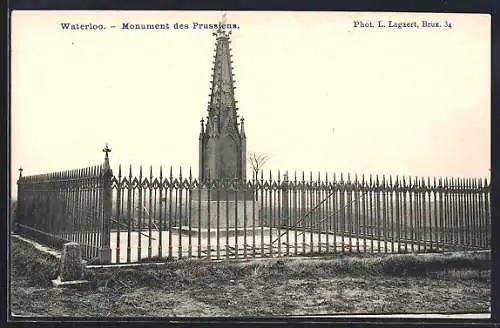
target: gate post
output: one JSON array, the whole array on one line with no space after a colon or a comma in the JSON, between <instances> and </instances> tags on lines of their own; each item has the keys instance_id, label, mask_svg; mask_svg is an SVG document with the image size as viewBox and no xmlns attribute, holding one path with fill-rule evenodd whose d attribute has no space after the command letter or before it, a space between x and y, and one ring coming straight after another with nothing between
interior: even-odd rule
<instances>
[{"instance_id":1,"label":"gate post","mask_svg":"<svg viewBox=\"0 0 500 328\"><path fill-rule=\"evenodd\" d=\"M21 166L19 169L19 175L17 183L17 198L15 212L16 213L12 213L12 206L13 205L9 204L11 211L11 225L12 223L11 231L15 233L19 232L19 224L21 221L21 216L23 211L22 202L21 204L22 190L21 192L22 186L22 178L23 180L22 172L23 170Z\"/></svg>"},{"instance_id":2,"label":"gate post","mask_svg":"<svg viewBox=\"0 0 500 328\"><path fill-rule=\"evenodd\" d=\"M113 174L109 164L108 152L112 152L107 143L103 151L105 154L105 158L101 173L101 177L103 185L103 213L101 227L101 247L99 253L100 264L111 264L111 259L110 236L110 224L112 212L112 196L111 181Z\"/></svg>"}]
</instances>

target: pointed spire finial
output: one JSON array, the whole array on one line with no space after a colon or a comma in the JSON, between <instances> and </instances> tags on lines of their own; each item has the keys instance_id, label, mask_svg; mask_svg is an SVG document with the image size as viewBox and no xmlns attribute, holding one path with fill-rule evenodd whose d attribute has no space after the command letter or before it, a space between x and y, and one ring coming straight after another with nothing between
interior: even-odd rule
<instances>
[{"instance_id":1,"label":"pointed spire finial","mask_svg":"<svg viewBox=\"0 0 500 328\"><path fill-rule=\"evenodd\" d=\"M19 172L19 178L23 177L22 176L23 169L21 165L18 170Z\"/></svg>"}]
</instances>

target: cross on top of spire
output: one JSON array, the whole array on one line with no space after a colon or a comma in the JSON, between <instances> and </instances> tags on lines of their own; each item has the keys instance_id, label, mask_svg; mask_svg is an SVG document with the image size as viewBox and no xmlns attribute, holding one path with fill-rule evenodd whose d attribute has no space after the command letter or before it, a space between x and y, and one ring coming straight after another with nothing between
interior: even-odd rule
<instances>
[{"instance_id":1,"label":"cross on top of spire","mask_svg":"<svg viewBox=\"0 0 500 328\"><path fill-rule=\"evenodd\" d=\"M22 176L23 168L21 167L18 169L19 173L19 177L21 177Z\"/></svg>"},{"instance_id":2,"label":"cross on top of spire","mask_svg":"<svg viewBox=\"0 0 500 328\"><path fill-rule=\"evenodd\" d=\"M227 13L224 13L222 16L221 20L219 21L219 27L216 32L215 32L212 34L218 38L225 37L223 38L228 38L232 31L226 32L220 25L222 24L226 24L227 22Z\"/></svg>"},{"instance_id":3,"label":"cross on top of spire","mask_svg":"<svg viewBox=\"0 0 500 328\"><path fill-rule=\"evenodd\" d=\"M111 150L108 146L108 143L105 143L105 148L101 151L105 152L106 159L107 157L108 159L108 153L112 151Z\"/></svg>"}]
</instances>

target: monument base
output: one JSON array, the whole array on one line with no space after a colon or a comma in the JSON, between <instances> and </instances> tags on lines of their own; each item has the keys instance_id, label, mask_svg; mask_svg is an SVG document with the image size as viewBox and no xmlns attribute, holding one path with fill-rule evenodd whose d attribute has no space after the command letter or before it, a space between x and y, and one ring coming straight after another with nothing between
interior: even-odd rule
<instances>
[{"instance_id":1,"label":"monument base","mask_svg":"<svg viewBox=\"0 0 500 328\"><path fill-rule=\"evenodd\" d=\"M218 190L209 190L206 188L200 188L192 191L191 196L191 201L215 201L218 199L220 203L228 201L250 201L254 199L254 192L251 190Z\"/></svg>"},{"instance_id":2,"label":"monument base","mask_svg":"<svg viewBox=\"0 0 500 328\"><path fill-rule=\"evenodd\" d=\"M194 229L199 227L215 229L219 226L219 229L230 228L243 228L246 220L246 227L251 227L254 221L256 225L260 225L260 219L259 215L260 211L260 204L251 200L233 201L192 200L191 203L191 225Z\"/></svg>"},{"instance_id":3,"label":"monument base","mask_svg":"<svg viewBox=\"0 0 500 328\"><path fill-rule=\"evenodd\" d=\"M172 232L181 234L187 236L197 237L200 236L203 238L217 238L217 236L220 238L228 237L241 236L252 236L254 231L253 227L249 226L245 229L246 228L220 228L218 232L213 228L208 229L206 228L196 228L183 226L181 227L172 227ZM277 230L269 227L265 227L255 226L255 236L259 236L262 234L269 236L271 232L273 236L278 237Z\"/></svg>"}]
</instances>

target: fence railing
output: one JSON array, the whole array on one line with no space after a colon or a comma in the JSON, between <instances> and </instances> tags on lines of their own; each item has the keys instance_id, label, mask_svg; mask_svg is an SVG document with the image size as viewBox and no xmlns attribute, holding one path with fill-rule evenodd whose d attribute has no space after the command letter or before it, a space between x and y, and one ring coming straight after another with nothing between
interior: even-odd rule
<instances>
[{"instance_id":1,"label":"fence railing","mask_svg":"<svg viewBox=\"0 0 500 328\"><path fill-rule=\"evenodd\" d=\"M490 187L487 179L439 178L420 178L337 175L313 178L312 173L307 180L304 173L289 179L288 174L264 179L263 174L245 183L235 180L201 182L192 178L191 171L184 177L181 169L175 178L171 169L165 176L160 167L158 176L154 176L152 166L144 176L141 167L138 176L133 176L131 166L124 176L120 165L117 176L113 176L107 156L110 150L106 147L105 165L79 170L19 178L16 228L22 232L54 241L74 241L81 244L86 258L98 257L102 263L128 263L167 258L199 258L218 259L356 252L367 253L441 252L451 250L474 250L490 248Z\"/></svg>"},{"instance_id":2,"label":"fence railing","mask_svg":"<svg viewBox=\"0 0 500 328\"><path fill-rule=\"evenodd\" d=\"M236 181L213 181L203 184L190 176L184 178L181 170L175 178L171 172L165 177L160 169L158 176L153 176L152 167L147 175L133 176L131 166L128 175L122 176L120 167L118 176L113 177L112 248L114 262L134 262L159 258L184 258L194 257L215 259L353 252L374 253L435 252L465 249L488 249L490 245L489 185L485 179L430 179L379 177L336 176L319 178L282 179L279 173L276 179L255 179L246 183Z\"/></svg>"},{"instance_id":3,"label":"fence railing","mask_svg":"<svg viewBox=\"0 0 500 328\"><path fill-rule=\"evenodd\" d=\"M103 210L103 182L101 165L83 169L24 177L20 177L18 181L18 206L16 218L17 230L42 238L51 243L55 243L67 241L74 241L80 243L85 257L89 258L98 256L101 245Z\"/></svg>"}]
</instances>

